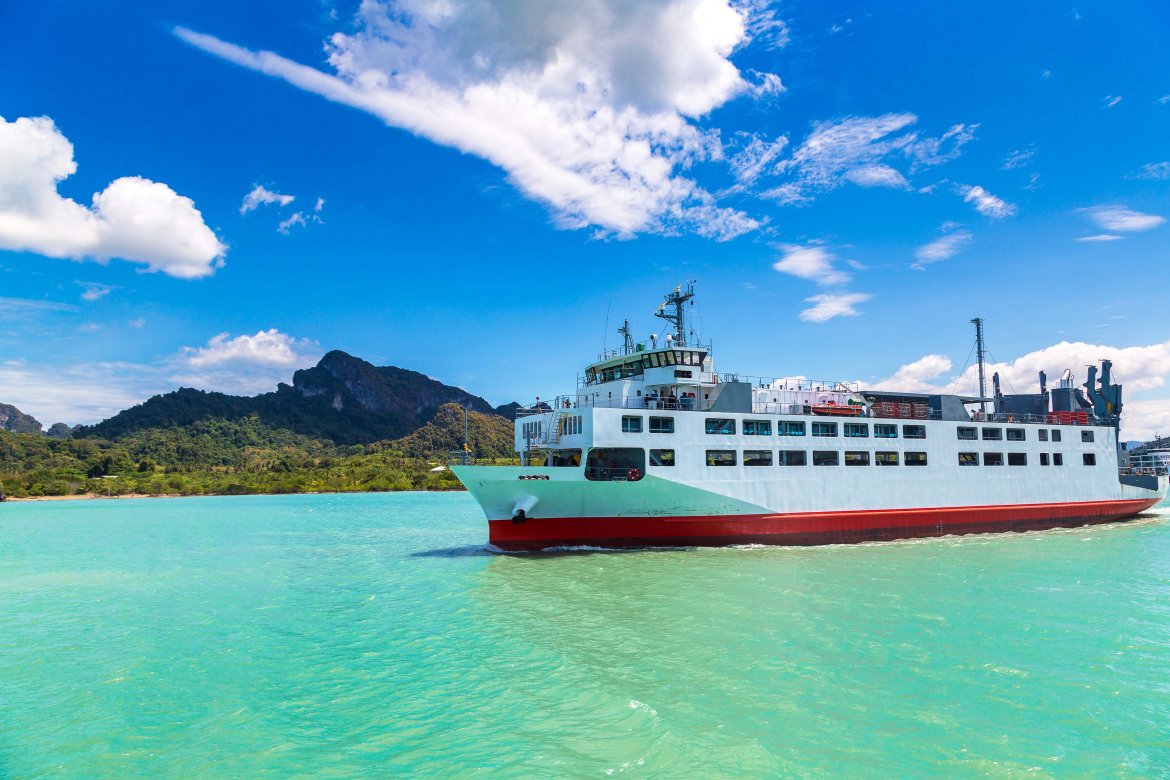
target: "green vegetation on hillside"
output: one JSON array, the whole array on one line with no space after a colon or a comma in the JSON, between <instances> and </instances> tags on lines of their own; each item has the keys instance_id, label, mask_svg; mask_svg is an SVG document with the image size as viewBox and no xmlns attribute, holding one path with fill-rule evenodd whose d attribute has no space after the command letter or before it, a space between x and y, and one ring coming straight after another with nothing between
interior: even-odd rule
<instances>
[{"instance_id":1,"label":"green vegetation on hillside","mask_svg":"<svg viewBox=\"0 0 1170 780\"><path fill-rule=\"evenodd\" d=\"M113 439L93 437L63 438L0 431L0 485L9 497L108 494L186 495L460 489L460 485L449 470L431 471L446 462L448 450L461 449L463 438L463 411L456 403L440 406L431 421L399 440L344 445L267 425L258 416L202 418L186 424L140 428ZM512 422L496 415L471 413L468 425L473 456L480 462L514 463Z\"/></svg>"}]
</instances>

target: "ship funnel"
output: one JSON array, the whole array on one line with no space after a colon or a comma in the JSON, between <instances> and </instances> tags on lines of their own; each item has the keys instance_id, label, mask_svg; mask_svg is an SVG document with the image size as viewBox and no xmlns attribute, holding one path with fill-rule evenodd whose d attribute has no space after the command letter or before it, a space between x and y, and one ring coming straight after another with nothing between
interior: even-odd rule
<instances>
[{"instance_id":1,"label":"ship funnel","mask_svg":"<svg viewBox=\"0 0 1170 780\"><path fill-rule=\"evenodd\" d=\"M1039 371L1039 378L1040 390L1041 394L1047 393L1046 374L1044 371Z\"/></svg>"}]
</instances>

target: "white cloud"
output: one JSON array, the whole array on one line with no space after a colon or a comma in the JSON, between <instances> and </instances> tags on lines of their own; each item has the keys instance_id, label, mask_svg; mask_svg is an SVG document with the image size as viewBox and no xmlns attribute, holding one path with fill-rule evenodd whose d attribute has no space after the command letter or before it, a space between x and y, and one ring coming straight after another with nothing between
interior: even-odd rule
<instances>
[{"instance_id":1,"label":"white cloud","mask_svg":"<svg viewBox=\"0 0 1170 780\"><path fill-rule=\"evenodd\" d=\"M317 197L313 210L316 214L321 212L326 201L321 197Z\"/></svg>"},{"instance_id":2,"label":"white cloud","mask_svg":"<svg viewBox=\"0 0 1170 780\"><path fill-rule=\"evenodd\" d=\"M909 187L905 175L894 166L895 161L903 163L911 173L952 160L961 153L961 148L974 137L975 125L955 124L940 137L921 137L915 132L901 132L918 120L914 114L903 113L869 117L851 117L833 122L816 123L805 141L786 158L763 172L790 177L788 181L764 191L761 195L784 204L805 202L848 181L862 186Z\"/></svg>"},{"instance_id":3,"label":"white cloud","mask_svg":"<svg viewBox=\"0 0 1170 780\"><path fill-rule=\"evenodd\" d=\"M361 5L354 34L334 34L327 45L332 75L267 52L255 52L179 27L175 33L190 44L235 63L284 80L298 87L378 116L387 124L483 158L502 168L523 193L550 206L557 224L568 229L595 226L624 237L643 232L689 232L724 240L758 228L759 222L734 209L719 207L712 195L678 172L695 162L720 158L719 139L690 122L752 88L728 57L756 36L780 35L775 20L759 19L763 4L732 5L728 0L637 0L618 4L589 0L578 3L549 3L539 0L506 3L412 0L394 5L368 0Z\"/></svg>"},{"instance_id":4,"label":"white cloud","mask_svg":"<svg viewBox=\"0 0 1170 780\"><path fill-rule=\"evenodd\" d=\"M1103 103L1103 108L1107 109L1115 106L1123 100L1123 96L1114 96L1110 95L1105 97Z\"/></svg>"},{"instance_id":5,"label":"white cloud","mask_svg":"<svg viewBox=\"0 0 1170 780\"><path fill-rule=\"evenodd\" d=\"M853 307L858 304L869 300L872 296L868 294L858 293L848 293L844 294L822 294L806 298L805 301L816 305L800 312L800 320L814 322L823 322L839 316L857 316L861 313Z\"/></svg>"},{"instance_id":6,"label":"white cloud","mask_svg":"<svg viewBox=\"0 0 1170 780\"><path fill-rule=\"evenodd\" d=\"M16 319L42 312L53 311L76 311L77 307L72 305L42 300L0 297L0 319Z\"/></svg>"},{"instance_id":7,"label":"white cloud","mask_svg":"<svg viewBox=\"0 0 1170 780\"><path fill-rule=\"evenodd\" d=\"M278 232L288 235L292 227L296 225L307 226L307 220L303 212L296 212L286 219L280 222L277 228Z\"/></svg>"},{"instance_id":8,"label":"white cloud","mask_svg":"<svg viewBox=\"0 0 1170 780\"><path fill-rule=\"evenodd\" d=\"M9 123L0 116L0 249L26 251L57 258L106 260L118 258L147 265L147 269L186 279L206 277L222 266L227 247L210 230L190 199L179 195L166 185L136 176L117 179L93 196L91 208L59 195L57 185L76 171L72 145L47 117L19 118Z\"/></svg>"},{"instance_id":9,"label":"white cloud","mask_svg":"<svg viewBox=\"0 0 1170 780\"><path fill-rule=\"evenodd\" d=\"M1094 234L1096 235L1091 235L1079 237L1075 240L1079 242L1108 242L1122 239L1123 236L1112 234Z\"/></svg>"},{"instance_id":10,"label":"white cloud","mask_svg":"<svg viewBox=\"0 0 1170 780\"><path fill-rule=\"evenodd\" d=\"M1050 69L1045 69L1041 74L1041 79L1048 79L1053 75L1053 71Z\"/></svg>"},{"instance_id":11,"label":"white cloud","mask_svg":"<svg viewBox=\"0 0 1170 780\"><path fill-rule=\"evenodd\" d=\"M1158 100L1158 102L1163 105L1170 103L1170 94L1162 96Z\"/></svg>"},{"instance_id":12,"label":"white cloud","mask_svg":"<svg viewBox=\"0 0 1170 780\"><path fill-rule=\"evenodd\" d=\"M929 354L918 360L900 367L892 376L866 386L868 389L897 391L934 393L939 392L938 386L931 382L951 370L953 363L948 357L936 354Z\"/></svg>"},{"instance_id":13,"label":"white cloud","mask_svg":"<svg viewBox=\"0 0 1170 780\"><path fill-rule=\"evenodd\" d=\"M1142 213L1120 205L1105 205L1096 207L1080 209L1094 223L1105 230L1119 232L1140 232L1156 228L1167 220L1162 216Z\"/></svg>"},{"instance_id":14,"label":"white cloud","mask_svg":"<svg viewBox=\"0 0 1170 780\"><path fill-rule=\"evenodd\" d=\"M1006 158L1001 166L1003 170L1011 170L1023 167L1029 164L1035 153L1034 147L1022 150L1015 150Z\"/></svg>"},{"instance_id":15,"label":"white cloud","mask_svg":"<svg viewBox=\"0 0 1170 780\"><path fill-rule=\"evenodd\" d=\"M773 268L777 271L812 281L822 285L832 285L845 283L851 279L849 275L835 268L833 264L834 256L821 246L780 245L783 255L782 259L773 264Z\"/></svg>"},{"instance_id":16,"label":"white cloud","mask_svg":"<svg viewBox=\"0 0 1170 780\"><path fill-rule=\"evenodd\" d=\"M957 231L946 234L919 248L915 252L916 261L911 267L920 270L929 264L948 259L956 254L968 245L972 239L972 235L965 231Z\"/></svg>"},{"instance_id":17,"label":"white cloud","mask_svg":"<svg viewBox=\"0 0 1170 780\"><path fill-rule=\"evenodd\" d=\"M113 286L92 282L77 282L77 284L84 288L81 294L81 299L90 302L98 300L110 293L114 288Z\"/></svg>"},{"instance_id":18,"label":"white cloud","mask_svg":"<svg viewBox=\"0 0 1170 780\"><path fill-rule=\"evenodd\" d=\"M849 170L845 174L845 178L852 183L865 187L878 187L905 188L909 186L907 181L901 173L887 165L876 163Z\"/></svg>"},{"instance_id":19,"label":"white cloud","mask_svg":"<svg viewBox=\"0 0 1170 780\"><path fill-rule=\"evenodd\" d=\"M216 367L235 363L284 367L298 366L306 360L304 352L315 348L315 343L301 339L296 339L273 328L257 332L254 336L242 335L231 339L226 331L212 338L205 347L196 348L186 347L182 350L187 365L197 368Z\"/></svg>"},{"instance_id":20,"label":"white cloud","mask_svg":"<svg viewBox=\"0 0 1170 780\"><path fill-rule=\"evenodd\" d=\"M1078 386L1085 381L1084 365L1099 365L1102 359L1111 359L1114 364L1114 382L1123 383L1125 393L1122 417L1122 440L1153 438L1156 425L1162 433L1170 432L1166 424L1170 417L1170 399L1133 399L1134 395L1165 390L1170 379L1170 341L1147 346L1119 347L1081 342L1063 342L1028 353L1006 363L988 362L986 370L989 393L991 374L999 371L1004 392L1036 392L1039 371L1046 371L1051 388L1065 368L1071 368ZM943 367L944 356L930 355L901 368L892 376L869 385L874 389L902 389L914 392L950 392L969 395L977 392L977 366L971 364L959 377L946 377L949 366ZM931 377L935 368L940 369Z\"/></svg>"},{"instance_id":21,"label":"white cloud","mask_svg":"<svg viewBox=\"0 0 1170 780\"><path fill-rule=\"evenodd\" d=\"M991 194L981 186L974 186L960 185L960 192L963 196L965 202L972 203L978 212L993 219L998 219L1014 215L1017 211L1016 207Z\"/></svg>"},{"instance_id":22,"label":"white cloud","mask_svg":"<svg viewBox=\"0 0 1170 780\"><path fill-rule=\"evenodd\" d=\"M282 207L289 205L295 200L295 196L271 191L261 185L254 185L253 189L244 196L240 209L240 214L243 215L263 205L272 204L277 204Z\"/></svg>"},{"instance_id":23,"label":"white cloud","mask_svg":"<svg viewBox=\"0 0 1170 780\"><path fill-rule=\"evenodd\" d=\"M1170 161L1146 164L1128 178L1141 179L1166 180L1170 178Z\"/></svg>"},{"instance_id":24,"label":"white cloud","mask_svg":"<svg viewBox=\"0 0 1170 780\"><path fill-rule=\"evenodd\" d=\"M751 184L762 174L776 163L788 143L788 137L782 136L773 141L766 141L753 134L742 148L728 160L729 167L738 181L745 184Z\"/></svg>"}]
</instances>

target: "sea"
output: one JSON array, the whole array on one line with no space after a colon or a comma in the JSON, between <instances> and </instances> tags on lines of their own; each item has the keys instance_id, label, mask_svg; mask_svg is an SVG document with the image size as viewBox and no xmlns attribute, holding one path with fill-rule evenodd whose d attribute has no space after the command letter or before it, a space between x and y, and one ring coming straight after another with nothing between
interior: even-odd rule
<instances>
[{"instance_id":1,"label":"sea","mask_svg":"<svg viewBox=\"0 0 1170 780\"><path fill-rule=\"evenodd\" d=\"M744 548L502 554L487 550L485 518L466 493L394 493L0 503L0 778L523 777L756 777L1141 778L1170 777L1170 503L1131 522L1079 529L811 548Z\"/></svg>"}]
</instances>

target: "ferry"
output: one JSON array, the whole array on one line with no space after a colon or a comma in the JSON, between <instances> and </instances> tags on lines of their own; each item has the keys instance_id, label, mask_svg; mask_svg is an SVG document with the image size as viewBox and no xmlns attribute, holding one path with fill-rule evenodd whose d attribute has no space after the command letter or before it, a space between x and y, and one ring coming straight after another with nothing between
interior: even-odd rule
<instances>
[{"instance_id":1,"label":"ferry","mask_svg":"<svg viewBox=\"0 0 1170 780\"><path fill-rule=\"evenodd\" d=\"M985 394L982 321L975 319L980 383L979 396L868 390L846 382L717 374L711 350L686 330L686 305L695 297L693 282L670 292L654 314L674 326L671 333L636 344L627 321L619 331L625 343L587 366L574 392L530 404L518 410L514 435L520 466L452 464L452 470L482 507L488 522L490 545L505 551L534 551L548 548L837 544L947 535L1072 527L1128 519L1164 500L1168 486L1165 468L1119 469L1118 438L1123 388L1111 382L1111 362L1089 367L1087 381L1078 388L1068 372L1050 389L1042 371L1037 394L1003 394L995 374L993 395Z\"/></svg>"}]
</instances>

